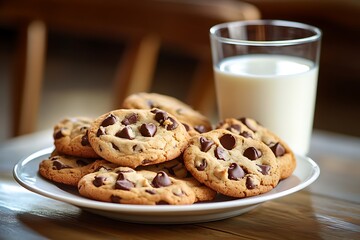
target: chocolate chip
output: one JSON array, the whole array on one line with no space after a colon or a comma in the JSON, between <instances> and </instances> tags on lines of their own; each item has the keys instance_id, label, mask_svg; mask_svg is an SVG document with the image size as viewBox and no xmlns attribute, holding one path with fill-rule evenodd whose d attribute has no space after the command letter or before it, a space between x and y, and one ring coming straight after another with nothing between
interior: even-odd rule
<instances>
[{"instance_id":1,"label":"chocolate chip","mask_svg":"<svg viewBox=\"0 0 360 240\"><path fill-rule=\"evenodd\" d=\"M233 124L226 129L232 132L237 133L242 136L246 138L252 138L252 136L249 132L245 131L241 132L241 125L237 124Z\"/></svg>"},{"instance_id":2,"label":"chocolate chip","mask_svg":"<svg viewBox=\"0 0 360 240\"><path fill-rule=\"evenodd\" d=\"M125 190L128 191L135 186L135 184L127 179L125 178L124 174L120 172L118 175L115 185L115 189Z\"/></svg>"},{"instance_id":3,"label":"chocolate chip","mask_svg":"<svg viewBox=\"0 0 360 240\"><path fill-rule=\"evenodd\" d=\"M233 124L226 129L233 132L235 132L232 130L234 130L238 133L242 132L241 131L241 125L237 124Z\"/></svg>"},{"instance_id":4,"label":"chocolate chip","mask_svg":"<svg viewBox=\"0 0 360 240\"><path fill-rule=\"evenodd\" d=\"M120 150L118 146L113 143L112 142L112 146L115 150L119 151Z\"/></svg>"},{"instance_id":5,"label":"chocolate chip","mask_svg":"<svg viewBox=\"0 0 360 240\"><path fill-rule=\"evenodd\" d=\"M155 120L161 124L166 120L168 119L168 114L166 112L159 110L155 109L153 110L155 113Z\"/></svg>"},{"instance_id":6,"label":"chocolate chip","mask_svg":"<svg viewBox=\"0 0 360 240\"><path fill-rule=\"evenodd\" d=\"M285 148L278 142L279 143L277 143L270 145L269 146L272 151L275 155L277 157L283 156L286 152Z\"/></svg>"},{"instance_id":7,"label":"chocolate chip","mask_svg":"<svg viewBox=\"0 0 360 240\"><path fill-rule=\"evenodd\" d=\"M206 159L202 159L201 163L197 166L195 166L198 171L204 171L205 170L207 166L207 162Z\"/></svg>"},{"instance_id":8,"label":"chocolate chip","mask_svg":"<svg viewBox=\"0 0 360 240\"><path fill-rule=\"evenodd\" d=\"M126 179L122 180L117 180L115 184L115 189L124 190L128 191L135 186L132 182Z\"/></svg>"},{"instance_id":9,"label":"chocolate chip","mask_svg":"<svg viewBox=\"0 0 360 240\"><path fill-rule=\"evenodd\" d=\"M238 119L244 124L251 130L254 132L258 131L257 130L257 126L252 123L251 120L250 120L247 118L243 117L243 118Z\"/></svg>"},{"instance_id":10,"label":"chocolate chip","mask_svg":"<svg viewBox=\"0 0 360 240\"><path fill-rule=\"evenodd\" d=\"M167 125L166 128L168 130L173 130L177 128L178 124L173 118L169 117L167 113L164 111L156 109L154 109L150 112L155 113L155 115L154 119L162 125L166 125L165 124L165 121L168 120L172 123L170 124L166 124Z\"/></svg>"},{"instance_id":11,"label":"chocolate chip","mask_svg":"<svg viewBox=\"0 0 360 240\"><path fill-rule=\"evenodd\" d=\"M261 165L257 164L257 166L261 169L257 170L262 173L264 175L268 175L270 171L271 167L272 166L266 165Z\"/></svg>"},{"instance_id":12,"label":"chocolate chip","mask_svg":"<svg viewBox=\"0 0 360 240\"><path fill-rule=\"evenodd\" d=\"M186 130L187 131L191 130L190 129L189 125L184 123L182 123Z\"/></svg>"},{"instance_id":13,"label":"chocolate chip","mask_svg":"<svg viewBox=\"0 0 360 240\"><path fill-rule=\"evenodd\" d=\"M103 129L101 128L99 128L97 132L96 136L99 137L102 135L105 135L105 133Z\"/></svg>"},{"instance_id":14,"label":"chocolate chip","mask_svg":"<svg viewBox=\"0 0 360 240\"><path fill-rule=\"evenodd\" d=\"M203 137L200 137L201 151L203 152L207 152L211 147L214 143L212 140L209 140Z\"/></svg>"},{"instance_id":15,"label":"chocolate chip","mask_svg":"<svg viewBox=\"0 0 360 240\"><path fill-rule=\"evenodd\" d=\"M63 137L64 137L64 136L61 129L54 134L54 139L59 139Z\"/></svg>"},{"instance_id":16,"label":"chocolate chip","mask_svg":"<svg viewBox=\"0 0 360 240\"><path fill-rule=\"evenodd\" d=\"M118 131L115 135L117 137L131 140L135 138L135 135L132 129L128 126L127 126L122 129L123 130Z\"/></svg>"},{"instance_id":17,"label":"chocolate chip","mask_svg":"<svg viewBox=\"0 0 360 240\"><path fill-rule=\"evenodd\" d=\"M195 126L194 127L194 128L197 132L202 133L207 132L207 130L205 126L201 125L197 125Z\"/></svg>"},{"instance_id":18,"label":"chocolate chip","mask_svg":"<svg viewBox=\"0 0 360 240\"><path fill-rule=\"evenodd\" d=\"M230 134L226 134L224 135L219 139L222 146L226 149L230 150L234 148L236 144L236 140L234 136Z\"/></svg>"},{"instance_id":19,"label":"chocolate chip","mask_svg":"<svg viewBox=\"0 0 360 240\"><path fill-rule=\"evenodd\" d=\"M53 161L59 159L59 156L53 156L55 157L51 157L50 160Z\"/></svg>"},{"instance_id":20,"label":"chocolate chip","mask_svg":"<svg viewBox=\"0 0 360 240\"><path fill-rule=\"evenodd\" d=\"M173 124L168 124L166 128L168 130L173 130L177 128L178 127L178 123L173 119L174 118L168 117L168 121L169 119L172 123Z\"/></svg>"},{"instance_id":21,"label":"chocolate chip","mask_svg":"<svg viewBox=\"0 0 360 240\"><path fill-rule=\"evenodd\" d=\"M149 112L156 114L157 112L161 112L163 111L159 109L161 108L157 109L159 108L155 108L153 109Z\"/></svg>"},{"instance_id":22,"label":"chocolate chip","mask_svg":"<svg viewBox=\"0 0 360 240\"><path fill-rule=\"evenodd\" d=\"M155 126L153 123L145 123L143 124L142 124L139 130L142 136L147 137L153 137L155 134L157 130L156 124Z\"/></svg>"},{"instance_id":23,"label":"chocolate chip","mask_svg":"<svg viewBox=\"0 0 360 240\"><path fill-rule=\"evenodd\" d=\"M250 147L246 149L243 154L245 157L251 160L255 160L261 157L262 155L261 151L253 147Z\"/></svg>"},{"instance_id":24,"label":"chocolate chip","mask_svg":"<svg viewBox=\"0 0 360 240\"><path fill-rule=\"evenodd\" d=\"M159 171L152 181L152 185L156 188L165 187L171 185L172 183L170 179L167 174L163 171Z\"/></svg>"},{"instance_id":25,"label":"chocolate chip","mask_svg":"<svg viewBox=\"0 0 360 240\"><path fill-rule=\"evenodd\" d=\"M156 194L156 191L151 189L147 189L144 191L152 195Z\"/></svg>"},{"instance_id":26,"label":"chocolate chip","mask_svg":"<svg viewBox=\"0 0 360 240\"><path fill-rule=\"evenodd\" d=\"M246 180L246 186L248 189L252 189L256 188L256 184L255 186L253 179L251 177L247 177Z\"/></svg>"},{"instance_id":27,"label":"chocolate chip","mask_svg":"<svg viewBox=\"0 0 360 240\"><path fill-rule=\"evenodd\" d=\"M234 163L233 163L229 166L228 171L228 178L231 180L238 180L244 177L245 176L245 172L244 171L238 164Z\"/></svg>"},{"instance_id":28,"label":"chocolate chip","mask_svg":"<svg viewBox=\"0 0 360 240\"><path fill-rule=\"evenodd\" d=\"M163 200L162 200L158 202L156 202L156 205L169 205L169 203Z\"/></svg>"},{"instance_id":29,"label":"chocolate chip","mask_svg":"<svg viewBox=\"0 0 360 240\"><path fill-rule=\"evenodd\" d=\"M106 118L105 118L101 124L102 127L106 127L110 125L113 125L117 120L115 116L111 114Z\"/></svg>"},{"instance_id":30,"label":"chocolate chip","mask_svg":"<svg viewBox=\"0 0 360 240\"><path fill-rule=\"evenodd\" d=\"M245 138L252 138L252 136L249 132L245 131L244 131L239 134Z\"/></svg>"},{"instance_id":31,"label":"chocolate chip","mask_svg":"<svg viewBox=\"0 0 360 240\"><path fill-rule=\"evenodd\" d=\"M138 114L134 113L127 115L122 121L121 123L125 125L125 126L133 124L137 122L138 120Z\"/></svg>"},{"instance_id":32,"label":"chocolate chip","mask_svg":"<svg viewBox=\"0 0 360 240\"><path fill-rule=\"evenodd\" d=\"M116 203L120 203L121 198L118 196L113 195L109 198L111 198L111 202Z\"/></svg>"},{"instance_id":33,"label":"chocolate chip","mask_svg":"<svg viewBox=\"0 0 360 240\"><path fill-rule=\"evenodd\" d=\"M106 178L101 176L95 176L93 181L93 185L97 187L99 187L103 185L105 180L106 180Z\"/></svg>"},{"instance_id":34,"label":"chocolate chip","mask_svg":"<svg viewBox=\"0 0 360 240\"><path fill-rule=\"evenodd\" d=\"M143 151L142 147L136 144L132 146L132 150L135 152L143 152Z\"/></svg>"},{"instance_id":35,"label":"chocolate chip","mask_svg":"<svg viewBox=\"0 0 360 240\"><path fill-rule=\"evenodd\" d=\"M88 131L86 131L86 133L81 139L81 145L84 146L90 146L90 144L88 138Z\"/></svg>"},{"instance_id":36,"label":"chocolate chip","mask_svg":"<svg viewBox=\"0 0 360 240\"><path fill-rule=\"evenodd\" d=\"M214 154L217 159L221 160L225 160L229 159L229 156L225 149L219 146L217 146L214 151Z\"/></svg>"},{"instance_id":37,"label":"chocolate chip","mask_svg":"<svg viewBox=\"0 0 360 240\"><path fill-rule=\"evenodd\" d=\"M54 169L59 170L67 168L72 168L71 166L64 164L60 161L58 160L54 160L53 163L53 168L56 168Z\"/></svg>"}]
</instances>

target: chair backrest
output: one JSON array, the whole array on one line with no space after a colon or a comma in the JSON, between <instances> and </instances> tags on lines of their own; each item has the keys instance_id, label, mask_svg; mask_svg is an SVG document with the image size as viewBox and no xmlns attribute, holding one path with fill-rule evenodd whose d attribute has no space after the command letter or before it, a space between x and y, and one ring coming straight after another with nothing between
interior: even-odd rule
<instances>
[{"instance_id":1,"label":"chair backrest","mask_svg":"<svg viewBox=\"0 0 360 240\"><path fill-rule=\"evenodd\" d=\"M209 27L222 22L261 18L257 8L252 5L238 1L226 0L143 0L139 1L131 0L108 0L104 1L92 0L3 0L0 10L0 23L15 23L24 34L20 34L25 40L19 41L18 67L22 68L15 81L19 87L20 95L15 97L18 104L14 119L16 135L30 132L35 129L34 121L37 117L37 107L41 98L34 99L30 102L22 97L29 90L25 87L32 84L33 90L40 92L44 58L33 53L28 49L35 45L40 51L46 49L46 30L99 38L117 39L127 42L125 51L114 78L115 89L114 96L116 96L114 107L118 107L126 95L139 91L148 91L151 86L159 51L161 47L173 48L198 60L199 64L189 93L188 103L199 109L206 108L203 104L213 91L210 43L209 38ZM33 78L26 76L29 71L29 64L35 59L43 63L34 70L38 74L33 74ZM208 89L199 90L199 86L209 86ZM38 28L31 27L35 20ZM36 109L33 111L23 111L29 108Z\"/></svg>"},{"instance_id":2,"label":"chair backrest","mask_svg":"<svg viewBox=\"0 0 360 240\"><path fill-rule=\"evenodd\" d=\"M195 1L185 0L162 0L158 1L147 0L143 1L130 1L124 7L123 23L125 24L119 34L125 33L129 40L128 50L120 63L118 74L116 80L118 84L114 89L118 91L115 95L117 98L117 105L119 106L125 96L138 91L148 91L151 85L158 55L159 47L165 47L175 49L198 60L198 64L197 69L192 80L192 84L188 93L187 102L203 112L209 109L209 99L213 95L211 57L209 34L210 27L221 22L260 18L260 13L254 6L238 1L223 1L201 0Z\"/></svg>"}]
</instances>

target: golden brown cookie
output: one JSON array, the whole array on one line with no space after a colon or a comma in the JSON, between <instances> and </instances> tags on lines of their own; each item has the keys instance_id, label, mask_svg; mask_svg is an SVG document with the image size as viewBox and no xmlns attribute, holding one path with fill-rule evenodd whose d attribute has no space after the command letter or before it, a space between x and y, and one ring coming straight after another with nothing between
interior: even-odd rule
<instances>
[{"instance_id":1,"label":"golden brown cookie","mask_svg":"<svg viewBox=\"0 0 360 240\"><path fill-rule=\"evenodd\" d=\"M87 158L97 158L99 157L92 148L88 140L88 132L89 128L93 121L94 120L84 117L74 117L72 118L65 118L55 125L54 130L53 136L54 140L54 144L58 153L63 154Z\"/></svg>"},{"instance_id":2,"label":"golden brown cookie","mask_svg":"<svg viewBox=\"0 0 360 240\"><path fill-rule=\"evenodd\" d=\"M150 110L140 109L119 109L105 114L96 119L92 125L88 134L90 143L97 154L109 161L120 165L134 168L138 166L150 165L174 159L180 155L185 148L190 137L185 128L175 117L162 110L154 109Z\"/></svg>"},{"instance_id":3,"label":"golden brown cookie","mask_svg":"<svg viewBox=\"0 0 360 240\"><path fill-rule=\"evenodd\" d=\"M184 182L170 177L164 171L156 172L143 170L137 171L131 168L125 167L119 167L109 171L103 168L96 172L85 175L78 183L78 189L80 194L85 197L100 201L127 204L163 205L164 204L177 205L194 203L195 199L195 195L191 188Z\"/></svg>"},{"instance_id":4,"label":"golden brown cookie","mask_svg":"<svg viewBox=\"0 0 360 240\"><path fill-rule=\"evenodd\" d=\"M62 183L68 185L76 186L78 182L85 174L89 173L93 163L95 162L95 159L87 159L78 157L62 155L54 155L42 161L39 166L39 173L45 178L58 183Z\"/></svg>"},{"instance_id":5,"label":"golden brown cookie","mask_svg":"<svg viewBox=\"0 0 360 240\"><path fill-rule=\"evenodd\" d=\"M236 197L240 198L257 195L267 192L274 188L277 184L280 177L280 173L277 161L270 148L260 141L249 138L245 138L239 135L223 129L218 129L195 136L190 141L189 146L184 153L184 162L186 167L197 180L218 192L228 196Z\"/></svg>"},{"instance_id":6,"label":"golden brown cookie","mask_svg":"<svg viewBox=\"0 0 360 240\"><path fill-rule=\"evenodd\" d=\"M265 143L272 151L275 155L278 160L281 174L280 178L284 179L290 176L293 172L296 166L296 159L293 152L287 144L275 134L266 128L261 125L253 119L249 118L243 118L237 119L233 118L229 118L222 121L216 128L226 129L236 134L246 137L248 137L259 140Z\"/></svg>"}]
</instances>

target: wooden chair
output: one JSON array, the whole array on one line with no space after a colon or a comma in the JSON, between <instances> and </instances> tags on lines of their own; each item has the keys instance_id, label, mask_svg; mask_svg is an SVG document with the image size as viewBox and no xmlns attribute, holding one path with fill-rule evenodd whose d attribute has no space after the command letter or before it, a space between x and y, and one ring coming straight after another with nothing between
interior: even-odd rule
<instances>
[{"instance_id":1,"label":"wooden chair","mask_svg":"<svg viewBox=\"0 0 360 240\"><path fill-rule=\"evenodd\" d=\"M144 0L140 1L130 0L109 0L105 1L89 0L3 0L0 9L0 23L13 24L20 31L17 49L14 81L14 135L18 135L31 132L35 130L41 93L42 77L45 61L47 31L53 31L71 34L79 34L90 37L99 38L118 39L127 42L125 52L120 61L114 80L114 107L118 107L124 98L129 94L140 91L150 91L160 48L165 47L177 49L197 60L198 64L186 101L197 109L202 110L206 109L210 98L214 99L213 80L209 34L210 27L222 22L261 18L257 8L250 4L237 1L225 0Z\"/></svg>"}]
</instances>

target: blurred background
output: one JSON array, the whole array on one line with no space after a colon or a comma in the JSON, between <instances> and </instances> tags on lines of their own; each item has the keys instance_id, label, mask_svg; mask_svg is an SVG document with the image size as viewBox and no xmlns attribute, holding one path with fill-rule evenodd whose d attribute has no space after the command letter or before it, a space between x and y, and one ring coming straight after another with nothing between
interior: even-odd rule
<instances>
[{"instance_id":1,"label":"blurred background","mask_svg":"<svg viewBox=\"0 0 360 240\"><path fill-rule=\"evenodd\" d=\"M323 35L314 128L354 136L360 136L360 69L360 0L246 0L242 1L232 0L140 0L136 1L94 0L2 0L0 7L0 142L15 136L51 128L62 118L70 116L86 116L95 117L119 106L124 96L134 91L144 90L166 94L176 97L194 106L216 122L217 118L212 76L208 30L214 24L226 21L261 18L266 19L279 19L297 21L313 25L322 29Z\"/></svg>"}]
</instances>

